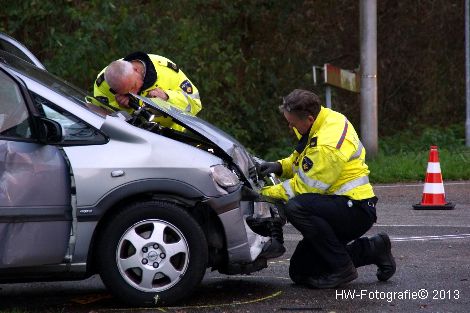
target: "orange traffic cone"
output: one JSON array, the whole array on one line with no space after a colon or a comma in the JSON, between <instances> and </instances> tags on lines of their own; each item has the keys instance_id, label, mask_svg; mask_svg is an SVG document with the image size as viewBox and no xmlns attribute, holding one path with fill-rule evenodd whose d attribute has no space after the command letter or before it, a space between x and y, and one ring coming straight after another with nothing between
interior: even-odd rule
<instances>
[{"instance_id":1,"label":"orange traffic cone","mask_svg":"<svg viewBox=\"0 0 470 313\"><path fill-rule=\"evenodd\" d=\"M442 176L440 166L438 153L437 146L431 146L430 151L424 187L422 200L420 204L413 205L413 208L417 210L427 210L442 209L449 210L454 208L456 206L454 204L446 202Z\"/></svg>"}]
</instances>

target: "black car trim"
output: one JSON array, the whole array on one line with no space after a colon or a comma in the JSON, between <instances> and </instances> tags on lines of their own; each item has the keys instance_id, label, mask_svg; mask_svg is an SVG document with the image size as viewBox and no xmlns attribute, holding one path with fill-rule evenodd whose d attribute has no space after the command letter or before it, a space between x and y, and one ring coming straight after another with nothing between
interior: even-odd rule
<instances>
[{"instance_id":1,"label":"black car trim","mask_svg":"<svg viewBox=\"0 0 470 313\"><path fill-rule=\"evenodd\" d=\"M239 203L242 197L242 187L240 186L237 190L231 193L218 197L212 198L202 201L211 207L219 215L224 213L239 208Z\"/></svg>"},{"instance_id":2,"label":"black car trim","mask_svg":"<svg viewBox=\"0 0 470 313\"><path fill-rule=\"evenodd\" d=\"M0 207L0 223L18 223L27 222L50 221L68 221L72 220L72 215L70 206L38 206L36 207Z\"/></svg>"},{"instance_id":3,"label":"black car trim","mask_svg":"<svg viewBox=\"0 0 470 313\"><path fill-rule=\"evenodd\" d=\"M77 221L96 221L109 209L123 200L134 195L143 194L160 194L177 196L187 199L193 199L199 201L203 200L207 198L199 189L191 185L181 181L169 179L148 179L129 183L121 186L113 190L101 199L96 206L87 206L79 207L77 211Z\"/></svg>"}]
</instances>

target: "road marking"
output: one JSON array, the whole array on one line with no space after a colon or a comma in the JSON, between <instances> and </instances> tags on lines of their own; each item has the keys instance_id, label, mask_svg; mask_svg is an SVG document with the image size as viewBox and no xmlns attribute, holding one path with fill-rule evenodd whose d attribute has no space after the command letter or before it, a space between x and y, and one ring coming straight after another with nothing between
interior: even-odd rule
<instances>
[{"instance_id":1,"label":"road marking","mask_svg":"<svg viewBox=\"0 0 470 313\"><path fill-rule=\"evenodd\" d=\"M138 312L142 312L146 311L153 312L156 310L163 312L166 312L175 310L198 309L202 309L206 308L213 309L221 307L232 307L238 305L242 305L255 303L271 299L279 296L284 292L278 291L264 297L246 301L234 301L230 303L226 303L207 305L200 305L172 307L162 307L136 308L109 309L101 310L97 310L107 312L114 311L121 311L130 312L138 309ZM243 276L245 278L247 277Z\"/></svg>"},{"instance_id":2,"label":"road marking","mask_svg":"<svg viewBox=\"0 0 470 313\"><path fill-rule=\"evenodd\" d=\"M253 275L249 276L245 275L231 275L229 276L222 276L208 277L208 279L217 279L228 280L236 278L241 279L255 279L259 278L264 279L274 279L272 278L284 280L289 280L291 279L287 277L269 276L259 276ZM285 261L290 261L290 258L286 258L288 259L282 260Z\"/></svg>"},{"instance_id":3,"label":"road marking","mask_svg":"<svg viewBox=\"0 0 470 313\"><path fill-rule=\"evenodd\" d=\"M430 227L434 228L437 227L456 228L470 228L470 225L434 225L428 224L424 225L414 224L375 224L374 227Z\"/></svg>"},{"instance_id":4,"label":"road marking","mask_svg":"<svg viewBox=\"0 0 470 313\"><path fill-rule=\"evenodd\" d=\"M197 305L191 306L171 307L167 307L164 309L169 310L176 310L193 309L208 308L229 307L237 305L241 305L250 304L267 300L274 298L282 294L282 291L278 291L270 295L252 300L244 301L235 301L230 303L226 303L209 305Z\"/></svg>"},{"instance_id":5,"label":"road marking","mask_svg":"<svg viewBox=\"0 0 470 313\"><path fill-rule=\"evenodd\" d=\"M89 311L92 312L113 312L111 311L120 312L118 311L127 312L135 312L139 313L146 312L153 312L157 311L164 312L168 312L164 309L169 309L167 308L157 307L153 307L147 308L143 307L145 308L120 308L112 309L114 308L108 309L99 309L95 311L95 310Z\"/></svg>"},{"instance_id":6,"label":"road marking","mask_svg":"<svg viewBox=\"0 0 470 313\"><path fill-rule=\"evenodd\" d=\"M70 300L73 302L84 305L97 302L102 300L111 298L113 297L109 294L105 293L102 293L98 294L91 294L73 298Z\"/></svg>"},{"instance_id":7,"label":"road marking","mask_svg":"<svg viewBox=\"0 0 470 313\"><path fill-rule=\"evenodd\" d=\"M470 238L470 234L458 234L454 235L440 235L436 236L432 235L426 236L420 236L400 237L391 237L390 240L393 241L426 241L437 240L458 239L468 239Z\"/></svg>"},{"instance_id":8,"label":"road marking","mask_svg":"<svg viewBox=\"0 0 470 313\"><path fill-rule=\"evenodd\" d=\"M423 187L424 185L424 181L423 183L415 184L406 184L382 185L378 185L374 184L373 188L375 189L376 188L380 189L381 188L392 188L411 187ZM444 183L443 182L444 186L458 185L470 185L470 182L447 182L449 183Z\"/></svg>"},{"instance_id":9,"label":"road marking","mask_svg":"<svg viewBox=\"0 0 470 313\"><path fill-rule=\"evenodd\" d=\"M418 236L396 237L391 236L390 239L391 241L395 241L399 242L404 241L420 241L443 240L466 239L470 239L470 234L453 234L451 235L438 235ZM303 236L299 234L284 234L284 240L287 241L299 241L303 239Z\"/></svg>"},{"instance_id":10,"label":"road marking","mask_svg":"<svg viewBox=\"0 0 470 313\"><path fill-rule=\"evenodd\" d=\"M421 227L421 228L425 227L434 228L438 227L447 228L470 228L470 225L446 225L440 224L442 225L436 224L388 224L374 224L373 227ZM287 234L288 235L297 235L295 234ZM285 225L287 225L291 226L289 223ZM286 235L286 234L285 232L284 235Z\"/></svg>"},{"instance_id":11,"label":"road marking","mask_svg":"<svg viewBox=\"0 0 470 313\"><path fill-rule=\"evenodd\" d=\"M289 260L288 259L286 263L286 260L274 260L272 261L267 262L271 265L279 264L283 265L282 264L288 263Z\"/></svg>"}]
</instances>

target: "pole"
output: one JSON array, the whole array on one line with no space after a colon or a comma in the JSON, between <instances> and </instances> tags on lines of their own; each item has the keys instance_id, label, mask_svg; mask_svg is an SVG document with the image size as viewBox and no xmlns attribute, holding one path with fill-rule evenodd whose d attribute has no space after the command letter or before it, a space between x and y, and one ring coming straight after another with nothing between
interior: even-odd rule
<instances>
[{"instance_id":1,"label":"pole","mask_svg":"<svg viewBox=\"0 0 470 313\"><path fill-rule=\"evenodd\" d=\"M465 57L466 63L465 61L466 69L466 125L466 146L470 148L470 33L470 0L466 0L465 3Z\"/></svg>"},{"instance_id":2,"label":"pole","mask_svg":"<svg viewBox=\"0 0 470 313\"><path fill-rule=\"evenodd\" d=\"M377 0L360 0L360 41L361 51L360 55L361 73L360 105L361 113L361 139L366 149L368 158L373 158L377 155L378 149L377 97Z\"/></svg>"},{"instance_id":3,"label":"pole","mask_svg":"<svg viewBox=\"0 0 470 313\"><path fill-rule=\"evenodd\" d=\"M331 109L332 106L331 101L331 88L328 84L327 86L326 84L325 91L326 107Z\"/></svg>"}]
</instances>

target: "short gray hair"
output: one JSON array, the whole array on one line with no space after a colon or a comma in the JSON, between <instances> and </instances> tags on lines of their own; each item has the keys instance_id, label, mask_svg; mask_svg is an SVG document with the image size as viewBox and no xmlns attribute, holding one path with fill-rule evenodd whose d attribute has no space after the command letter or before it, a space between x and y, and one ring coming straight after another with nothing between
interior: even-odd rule
<instances>
[{"instance_id":1,"label":"short gray hair","mask_svg":"<svg viewBox=\"0 0 470 313\"><path fill-rule=\"evenodd\" d=\"M117 90L121 87L123 82L123 78L127 77L133 73L133 68L131 63L127 61L121 60L117 60L112 62L111 62L105 70L104 75L105 81L107 82L111 89Z\"/></svg>"}]
</instances>

